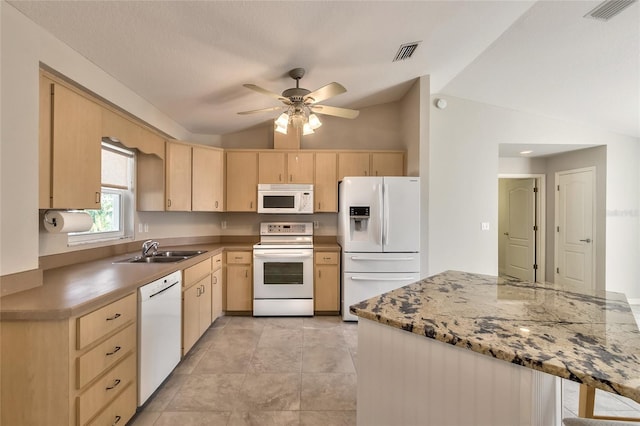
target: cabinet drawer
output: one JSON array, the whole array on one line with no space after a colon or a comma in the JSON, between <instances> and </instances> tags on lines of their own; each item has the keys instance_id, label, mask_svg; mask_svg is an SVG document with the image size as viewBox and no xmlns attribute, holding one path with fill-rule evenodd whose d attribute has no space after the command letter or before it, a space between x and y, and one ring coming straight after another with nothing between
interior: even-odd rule
<instances>
[{"instance_id":1,"label":"cabinet drawer","mask_svg":"<svg viewBox=\"0 0 640 426\"><path fill-rule=\"evenodd\" d=\"M339 254L340 253L334 252L317 252L315 255L315 263L318 264L338 264Z\"/></svg>"},{"instance_id":2,"label":"cabinet drawer","mask_svg":"<svg viewBox=\"0 0 640 426\"><path fill-rule=\"evenodd\" d=\"M252 252L248 251L228 251L227 254L227 264L251 264L252 260Z\"/></svg>"},{"instance_id":3,"label":"cabinet drawer","mask_svg":"<svg viewBox=\"0 0 640 426\"><path fill-rule=\"evenodd\" d=\"M133 323L122 331L109 338L88 352L78 358L77 370L78 376L77 388L80 389L108 368L127 355L136 348L136 324Z\"/></svg>"},{"instance_id":4,"label":"cabinet drawer","mask_svg":"<svg viewBox=\"0 0 640 426\"><path fill-rule=\"evenodd\" d=\"M129 385L134 385L136 382L136 356L131 354L103 376L85 392L78 397L78 423L83 425L97 413L102 409Z\"/></svg>"},{"instance_id":5,"label":"cabinet drawer","mask_svg":"<svg viewBox=\"0 0 640 426\"><path fill-rule=\"evenodd\" d=\"M128 296L97 310L78 319L77 349L81 349L130 321L135 320L137 307L136 292Z\"/></svg>"},{"instance_id":6,"label":"cabinet drawer","mask_svg":"<svg viewBox=\"0 0 640 426\"><path fill-rule=\"evenodd\" d=\"M185 288L188 287L201 279L206 275L211 273L211 267L212 263L211 258L207 258L209 259L203 261L184 270L184 276L183 285Z\"/></svg>"},{"instance_id":7,"label":"cabinet drawer","mask_svg":"<svg viewBox=\"0 0 640 426\"><path fill-rule=\"evenodd\" d=\"M132 418L136 411L136 387L134 383L132 383L110 404L96 417L92 421L88 423L88 426L124 426Z\"/></svg>"},{"instance_id":8,"label":"cabinet drawer","mask_svg":"<svg viewBox=\"0 0 640 426\"><path fill-rule=\"evenodd\" d=\"M212 271L215 271L222 268L222 255L221 253L212 257Z\"/></svg>"}]
</instances>

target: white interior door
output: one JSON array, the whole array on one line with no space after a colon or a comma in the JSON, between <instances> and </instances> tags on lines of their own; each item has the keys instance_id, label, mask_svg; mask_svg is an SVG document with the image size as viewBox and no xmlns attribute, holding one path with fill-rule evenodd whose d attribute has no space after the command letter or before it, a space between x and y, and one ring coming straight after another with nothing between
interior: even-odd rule
<instances>
[{"instance_id":1,"label":"white interior door","mask_svg":"<svg viewBox=\"0 0 640 426\"><path fill-rule=\"evenodd\" d=\"M535 227L535 179L509 179L506 185L507 206L507 223L505 255L505 273L510 276L529 281L535 282Z\"/></svg>"},{"instance_id":2,"label":"white interior door","mask_svg":"<svg viewBox=\"0 0 640 426\"><path fill-rule=\"evenodd\" d=\"M594 289L594 263L593 254L595 253L594 242L595 231L594 226L594 175L596 171L592 168L572 171L560 172L556 174L556 262L555 283L560 284L573 284L581 286L586 289Z\"/></svg>"}]
</instances>

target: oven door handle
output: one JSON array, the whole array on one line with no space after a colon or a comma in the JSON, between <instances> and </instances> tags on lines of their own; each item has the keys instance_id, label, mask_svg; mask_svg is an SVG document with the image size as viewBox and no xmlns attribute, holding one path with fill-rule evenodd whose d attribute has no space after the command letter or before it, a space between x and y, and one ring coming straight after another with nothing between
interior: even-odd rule
<instances>
[{"instance_id":1,"label":"oven door handle","mask_svg":"<svg viewBox=\"0 0 640 426\"><path fill-rule=\"evenodd\" d=\"M261 258L306 258L314 256L312 255L314 254L301 253L303 252L297 253L289 253L291 252L283 253L255 253L254 251L254 257Z\"/></svg>"},{"instance_id":2,"label":"oven door handle","mask_svg":"<svg viewBox=\"0 0 640 426\"><path fill-rule=\"evenodd\" d=\"M401 281L414 280L414 278L412 277L375 277L351 276L350 279L356 281Z\"/></svg>"}]
</instances>

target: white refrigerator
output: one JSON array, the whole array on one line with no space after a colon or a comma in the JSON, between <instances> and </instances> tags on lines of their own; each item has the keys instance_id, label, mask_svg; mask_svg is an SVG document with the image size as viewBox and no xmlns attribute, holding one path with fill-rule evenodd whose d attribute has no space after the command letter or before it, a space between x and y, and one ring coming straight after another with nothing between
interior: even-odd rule
<instances>
[{"instance_id":1,"label":"white refrigerator","mask_svg":"<svg viewBox=\"0 0 640 426\"><path fill-rule=\"evenodd\" d=\"M356 321L357 317L349 313L349 306L361 301L414 282L420 280L420 179L416 177L345 177L339 184L338 242L342 248L342 313L344 321Z\"/></svg>"}]
</instances>

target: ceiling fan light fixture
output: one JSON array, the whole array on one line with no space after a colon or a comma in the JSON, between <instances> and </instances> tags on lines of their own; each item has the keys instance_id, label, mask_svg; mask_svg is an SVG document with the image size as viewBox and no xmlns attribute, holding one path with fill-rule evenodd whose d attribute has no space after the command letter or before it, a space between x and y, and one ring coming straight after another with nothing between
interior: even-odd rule
<instances>
[{"instance_id":1,"label":"ceiling fan light fixture","mask_svg":"<svg viewBox=\"0 0 640 426\"><path fill-rule=\"evenodd\" d=\"M275 131L282 134L287 134L288 127L288 123L283 126L276 123L275 126Z\"/></svg>"},{"instance_id":2,"label":"ceiling fan light fixture","mask_svg":"<svg viewBox=\"0 0 640 426\"><path fill-rule=\"evenodd\" d=\"M304 123L303 128L303 135L307 135L315 133L313 128L312 127L309 123Z\"/></svg>"},{"instance_id":3,"label":"ceiling fan light fixture","mask_svg":"<svg viewBox=\"0 0 640 426\"><path fill-rule=\"evenodd\" d=\"M312 130L314 130L320 127L322 124L317 115L312 113L312 114L309 115L308 120L308 124Z\"/></svg>"},{"instance_id":4,"label":"ceiling fan light fixture","mask_svg":"<svg viewBox=\"0 0 640 426\"><path fill-rule=\"evenodd\" d=\"M280 127L284 127L285 129L285 135L286 133L286 128L289 122L289 115L285 112L284 112L275 120L275 124Z\"/></svg>"}]
</instances>

